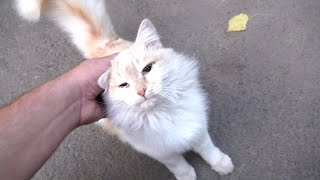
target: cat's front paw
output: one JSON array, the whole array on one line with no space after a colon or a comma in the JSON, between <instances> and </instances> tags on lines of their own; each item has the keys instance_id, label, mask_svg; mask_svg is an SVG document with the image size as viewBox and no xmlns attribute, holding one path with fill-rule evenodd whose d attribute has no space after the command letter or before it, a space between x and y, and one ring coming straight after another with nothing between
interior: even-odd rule
<instances>
[{"instance_id":1,"label":"cat's front paw","mask_svg":"<svg viewBox=\"0 0 320 180\"><path fill-rule=\"evenodd\" d=\"M230 157L228 155L224 154L221 160L216 165L212 166L212 169L219 173L221 175L225 175L232 172L234 168L234 166L232 162Z\"/></svg>"},{"instance_id":2,"label":"cat's front paw","mask_svg":"<svg viewBox=\"0 0 320 180\"><path fill-rule=\"evenodd\" d=\"M197 176L196 178L196 173L193 167L190 167L190 169L184 173L179 175L176 175L176 179L179 180L196 180Z\"/></svg>"}]
</instances>

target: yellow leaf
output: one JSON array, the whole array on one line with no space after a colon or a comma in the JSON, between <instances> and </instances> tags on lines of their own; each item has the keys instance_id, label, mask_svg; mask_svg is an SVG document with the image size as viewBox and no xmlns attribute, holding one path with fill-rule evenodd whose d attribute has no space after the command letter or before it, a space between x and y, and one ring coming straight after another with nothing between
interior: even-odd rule
<instances>
[{"instance_id":1,"label":"yellow leaf","mask_svg":"<svg viewBox=\"0 0 320 180\"><path fill-rule=\"evenodd\" d=\"M248 21L248 19L249 19L247 14L244 14L242 13L238 15L231 18L228 23L228 32L238 31L242 31L246 30L246 25Z\"/></svg>"}]
</instances>

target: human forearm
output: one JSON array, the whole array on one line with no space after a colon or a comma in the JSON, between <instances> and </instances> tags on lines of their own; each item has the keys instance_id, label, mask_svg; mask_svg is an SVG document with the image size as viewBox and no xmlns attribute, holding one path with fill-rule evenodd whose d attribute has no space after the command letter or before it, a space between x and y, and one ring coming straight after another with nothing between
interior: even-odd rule
<instances>
[{"instance_id":1,"label":"human forearm","mask_svg":"<svg viewBox=\"0 0 320 180\"><path fill-rule=\"evenodd\" d=\"M78 126L79 121L81 114L81 101L79 93L81 93L73 80L71 75L68 72L67 74L49 82L34 90L26 94L0 111L0 173L3 179L5 177L12 179L21 179L30 178L50 156L66 135Z\"/></svg>"},{"instance_id":2,"label":"human forearm","mask_svg":"<svg viewBox=\"0 0 320 180\"><path fill-rule=\"evenodd\" d=\"M101 74L108 69L110 65L110 61L114 56L91 59L85 61L72 70L56 79L51 81L28 93L4 108L0 109L0 175L1 179L27 179L31 177L51 155L68 133L78 126L91 123L99 119L103 111L101 104L97 103L95 98L103 90L98 86L97 81Z\"/></svg>"}]
</instances>

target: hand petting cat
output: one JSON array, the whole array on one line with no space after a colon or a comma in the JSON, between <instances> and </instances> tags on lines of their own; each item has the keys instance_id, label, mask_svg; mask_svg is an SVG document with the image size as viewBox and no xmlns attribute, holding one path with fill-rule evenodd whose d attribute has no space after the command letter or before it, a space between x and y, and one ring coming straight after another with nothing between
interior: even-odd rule
<instances>
[{"instance_id":1,"label":"hand petting cat","mask_svg":"<svg viewBox=\"0 0 320 180\"><path fill-rule=\"evenodd\" d=\"M99 77L110 65L110 61L114 56L91 59L85 61L78 66L63 75L44 84L25 94L8 105L0 109L0 175L1 179L30 179L41 167L52 154L67 135L76 128L82 125L91 123L101 118L102 107L95 99L97 95L101 93L102 89L98 86L97 81Z\"/></svg>"},{"instance_id":2,"label":"hand petting cat","mask_svg":"<svg viewBox=\"0 0 320 180\"><path fill-rule=\"evenodd\" d=\"M98 78L110 67L110 60L117 55L115 54L109 56L101 58L95 58L87 60L83 62L78 66L69 72L73 78L76 87L75 91L79 91L81 102L81 115L79 121L79 125L83 125L91 123L98 120L102 118L102 116L104 109L102 102L98 102L96 98L102 91L97 82Z\"/></svg>"}]
</instances>

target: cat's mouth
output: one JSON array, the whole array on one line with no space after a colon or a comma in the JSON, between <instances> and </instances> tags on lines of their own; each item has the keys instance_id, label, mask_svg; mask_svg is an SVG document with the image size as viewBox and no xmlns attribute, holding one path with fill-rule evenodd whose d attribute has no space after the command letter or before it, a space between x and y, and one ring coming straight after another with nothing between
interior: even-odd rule
<instances>
[{"instance_id":1,"label":"cat's mouth","mask_svg":"<svg viewBox=\"0 0 320 180\"><path fill-rule=\"evenodd\" d=\"M153 97L143 96L145 97L141 97L138 102L137 105L145 109L152 107L155 103L155 99Z\"/></svg>"}]
</instances>

